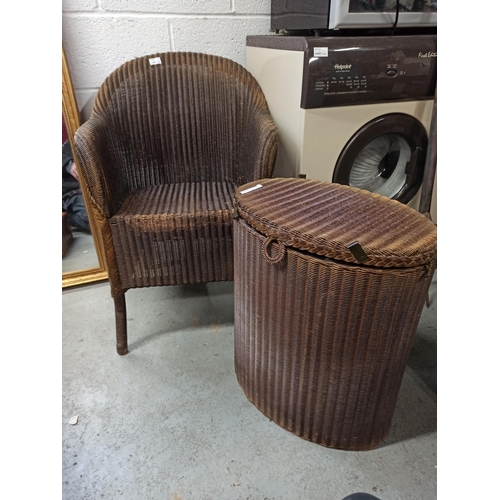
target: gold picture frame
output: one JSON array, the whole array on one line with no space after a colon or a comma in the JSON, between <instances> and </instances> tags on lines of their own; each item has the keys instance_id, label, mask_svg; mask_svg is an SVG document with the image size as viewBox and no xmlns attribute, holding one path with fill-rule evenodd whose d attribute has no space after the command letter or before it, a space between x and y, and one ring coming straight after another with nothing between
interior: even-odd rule
<instances>
[{"instance_id":1,"label":"gold picture frame","mask_svg":"<svg viewBox=\"0 0 500 500\"><path fill-rule=\"evenodd\" d=\"M80 183L87 212L98 261L98 266L90 268L67 272L62 273L62 287L65 288L105 280L108 278L108 274L104 257L104 251L102 238L97 223L96 223L91 210L89 210L90 204L89 195L84 182L83 177L79 175ZM67 63L64 46L62 48L62 111L69 138L70 143L72 150L74 147L74 135L81 123L75 96L71 77ZM77 161L75 160L77 171L79 172L79 166Z\"/></svg>"}]
</instances>

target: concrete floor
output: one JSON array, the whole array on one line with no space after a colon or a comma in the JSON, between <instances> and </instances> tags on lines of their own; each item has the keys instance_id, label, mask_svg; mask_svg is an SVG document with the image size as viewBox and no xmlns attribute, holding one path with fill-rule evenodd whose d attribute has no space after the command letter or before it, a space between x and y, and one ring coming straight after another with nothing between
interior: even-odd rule
<instances>
[{"instance_id":1,"label":"concrete floor","mask_svg":"<svg viewBox=\"0 0 500 500\"><path fill-rule=\"evenodd\" d=\"M271 422L246 399L236 380L233 364L233 282L127 291L130 353L122 358L116 354L114 340L114 309L107 282L63 291L62 464L62 498L66 500L106 499L173 500L224 499L289 500L340 500L354 492L367 492L383 500L433 499L437 497L436 419L436 294L437 280L435 276L431 289L431 306L423 310L389 436L379 449L367 452L349 452L325 448L301 439ZM76 426L69 423L73 416L79 416Z\"/></svg>"}]
</instances>

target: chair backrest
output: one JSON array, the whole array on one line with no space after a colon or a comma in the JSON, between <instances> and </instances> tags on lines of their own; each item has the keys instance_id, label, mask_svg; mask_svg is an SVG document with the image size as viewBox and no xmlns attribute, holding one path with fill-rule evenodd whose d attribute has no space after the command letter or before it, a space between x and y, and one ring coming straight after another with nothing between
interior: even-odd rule
<instances>
[{"instance_id":1,"label":"chair backrest","mask_svg":"<svg viewBox=\"0 0 500 500\"><path fill-rule=\"evenodd\" d=\"M242 168L238 149L245 137L247 121L250 115L267 109L265 98L259 86L251 74L240 65L228 59L212 55L195 53L169 52L142 57L127 62L113 72L102 84L95 102L93 111L111 130L115 150L121 159L119 167L127 170L127 184L131 190L153 184L208 181L222 181L235 182L244 177L238 170Z\"/></svg>"}]
</instances>

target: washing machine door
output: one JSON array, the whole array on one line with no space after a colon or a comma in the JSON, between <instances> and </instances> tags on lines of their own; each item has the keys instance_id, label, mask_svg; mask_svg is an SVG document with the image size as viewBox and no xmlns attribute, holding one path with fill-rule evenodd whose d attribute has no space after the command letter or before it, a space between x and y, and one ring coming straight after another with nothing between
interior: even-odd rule
<instances>
[{"instance_id":1,"label":"washing machine door","mask_svg":"<svg viewBox=\"0 0 500 500\"><path fill-rule=\"evenodd\" d=\"M367 123L355 133L347 143L340 154L335 167L332 182L348 185L380 194L397 200L403 203L408 203L418 191L423 179L428 138L426 131L420 121L410 115L402 113L391 113L377 117Z\"/></svg>"}]
</instances>

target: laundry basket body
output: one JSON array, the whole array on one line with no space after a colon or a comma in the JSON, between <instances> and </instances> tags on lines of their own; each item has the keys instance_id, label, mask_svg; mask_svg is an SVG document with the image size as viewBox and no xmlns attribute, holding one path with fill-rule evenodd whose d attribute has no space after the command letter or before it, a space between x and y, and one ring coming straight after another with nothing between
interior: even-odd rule
<instances>
[{"instance_id":1,"label":"laundry basket body","mask_svg":"<svg viewBox=\"0 0 500 500\"><path fill-rule=\"evenodd\" d=\"M367 450L378 446L388 434L412 343L435 267L435 230L421 217L428 235L422 248L424 259L411 249L411 261L421 263L406 267L400 251L382 258L379 266L345 261L332 256L343 252L343 244L333 251L326 242L330 236L317 225L333 226L338 209L313 207L323 195L325 206L329 205L328 196L367 198L369 209L374 197L358 190L336 192L337 186L312 182L312 192L302 200L304 209L297 208L294 200L311 186L311 181L273 180L261 181L261 200L255 192L253 202L245 205L244 187L237 190L236 203L239 217L234 220L235 288L235 369L238 381L248 399L263 413L279 425L303 438L328 447L349 450ZM356 236L362 241L363 229L358 220L357 225L345 238ZM379 251L367 243L368 261ZM266 203L276 205L266 213ZM377 203L386 204L386 199L377 198ZM321 221L314 221L318 214L322 215ZM389 212L399 207L391 204ZM381 238L389 238L386 230Z\"/></svg>"}]
</instances>

